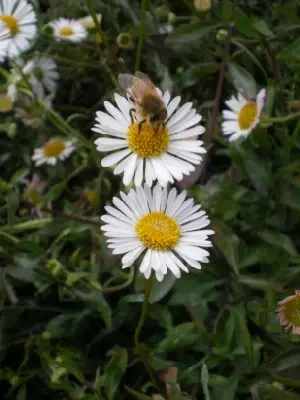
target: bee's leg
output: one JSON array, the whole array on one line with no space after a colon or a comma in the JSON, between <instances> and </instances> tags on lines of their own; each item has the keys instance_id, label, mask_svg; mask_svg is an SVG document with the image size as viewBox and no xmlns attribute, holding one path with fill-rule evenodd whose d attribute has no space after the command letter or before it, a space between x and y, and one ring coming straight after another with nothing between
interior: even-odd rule
<instances>
[{"instance_id":1,"label":"bee's leg","mask_svg":"<svg viewBox=\"0 0 300 400\"><path fill-rule=\"evenodd\" d=\"M145 119L139 122L139 126L138 133L140 133L143 123L147 121Z\"/></svg>"},{"instance_id":2,"label":"bee's leg","mask_svg":"<svg viewBox=\"0 0 300 400\"><path fill-rule=\"evenodd\" d=\"M131 122L132 125L134 122L134 115L136 110L133 108L132 107L129 111Z\"/></svg>"}]
</instances>

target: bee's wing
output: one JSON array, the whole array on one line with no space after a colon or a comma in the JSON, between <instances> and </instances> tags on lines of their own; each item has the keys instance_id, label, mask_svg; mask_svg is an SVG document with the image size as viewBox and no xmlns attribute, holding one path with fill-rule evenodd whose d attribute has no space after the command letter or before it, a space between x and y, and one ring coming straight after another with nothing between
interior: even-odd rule
<instances>
[{"instance_id":1,"label":"bee's wing","mask_svg":"<svg viewBox=\"0 0 300 400\"><path fill-rule=\"evenodd\" d=\"M155 86L151 80L147 75L140 71L136 71L135 74L135 75L139 80L143 81L143 84L147 86L148 90L152 90L156 91L156 87Z\"/></svg>"},{"instance_id":2,"label":"bee's wing","mask_svg":"<svg viewBox=\"0 0 300 400\"><path fill-rule=\"evenodd\" d=\"M134 81L136 78L134 75L130 74L119 74L118 79L118 81L121 87L126 90L130 89L133 85Z\"/></svg>"}]
</instances>

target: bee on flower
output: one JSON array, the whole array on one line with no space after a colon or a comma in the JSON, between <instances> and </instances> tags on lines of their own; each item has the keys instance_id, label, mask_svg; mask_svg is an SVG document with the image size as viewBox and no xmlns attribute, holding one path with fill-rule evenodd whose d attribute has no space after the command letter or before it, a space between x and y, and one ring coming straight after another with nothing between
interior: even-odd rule
<instances>
[{"instance_id":1,"label":"bee on flower","mask_svg":"<svg viewBox=\"0 0 300 400\"><path fill-rule=\"evenodd\" d=\"M201 117L193 107L191 101L178 108L181 99L180 95L172 99L168 91L163 94L146 75L136 71L135 75L127 74L121 74L118 79L121 85L127 92L127 98L115 94L116 107L109 102L105 101L104 106L107 112L97 111L96 116L96 123L92 130L103 135L95 141L98 152L113 152L103 157L101 164L104 168L115 166L114 174L123 174L123 184L128 185L133 181L139 187L144 180L149 187L157 179L160 185L165 186L168 182L181 181L184 175L189 175L202 160L201 154L206 153L202 141L196 138L206 130L199 124Z\"/></svg>"},{"instance_id":2,"label":"bee on flower","mask_svg":"<svg viewBox=\"0 0 300 400\"><path fill-rule=\"evenodd\" d=\"M295 290L295 294L287 297L283 300L278 302L278 306L276 310L277 315L277 319L279 319L280 324L285 327L286 332L291 329L293 334L300 334L300 290Z\"/></svg>"},{"instance_id":3,"label":"bee on flower","mask_svg":"<svg viewBox=\"0 0 300 400\"><path fill-rule=\"evenodd\" d=\"M42 213L40 209L40 204L42 201L42 195L47 185L46 182L42 181L40 176L38 174L34 173L32 176L31 180L27 178L23 178L22 181L26 186L25 193L24 191L24 196L25 200L29 202L31 204L32 208L32 212L37 214L40 218L42 217Z\"/></svg>"},{"instance_id":4,"label":"bee on flower","mask_svg":"<svg viewBox=\"0 0 300 400\"><path fill-rule=\"evenodd\" d=\"M63 161L69 157L75 149L75 141L73 140L66 141L62 139L58 138L56 139L52 139L45 143L43 147L35 149L32 158L36 166L40 166L44 164L52 165L56 165L58 161Z\"/></svg>"},{"instance_id":5,"label":"bee on flower","mask_svg":"<svg viewBox=\"0 0 300 400\"><path fill-rule=\"evenodd\" d=\"M229 141L233 142L240 138L246 138L259 123L261 115L265 102L266 90L262 89L257 95L255 100L249 99L240 93L238 93L237 97L233 96L227 101L225 103L229 108L229 110L223 110L222 114L223 114L222 130L224 135L229 136Z\"/></svg>"}]
</instances>

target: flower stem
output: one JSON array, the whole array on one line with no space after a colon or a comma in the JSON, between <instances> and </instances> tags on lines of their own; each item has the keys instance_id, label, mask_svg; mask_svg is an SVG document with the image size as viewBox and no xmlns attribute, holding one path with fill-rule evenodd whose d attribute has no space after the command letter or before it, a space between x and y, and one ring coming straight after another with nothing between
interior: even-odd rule
<instances>
[{"instance_id":1,"label":"flower stem","mask_svg":"<svg viewBox=\"0 0 300 400\"><path fill-rule=\"evenodd\" d=\"M294 119L300 117L300 111L294 113L286 115L287 116L275 117L268 117L264 116L262 119L262 122L271 123L284 123Z\"/></svg>"},{"instance_id":2,"label":"flower stem","mask_svg":"<svg viewBox=\"0 0 300 400\"><path fill-rule=\"evenodd\" d=\"M135 331L134 336L135 351L139 354L150 377L154 387L159 390L159 386L157 383L153 373L152 372L150 367L147 362L147 356L144 351L141 345L140 340L140 334L142 329L145 322L148 311L149 301L150 294L153 282L153 274L151 274L150 278L146 281L146 285L143 305L142 310L138 324Z\"/></svg>"},{"instance_id":3,"label":"flower stem","mask_svg":"<svg viewBox=\"0 0 300 400\"><path fill-rule=\"evenodd\" d=\"M147 4L147 0L142 0L141 9L141 24L139 40L137 50L135 65L135 71L139 70L140 67L141 57L143 46L144 41L146 33L146 16Z\"/></svg>"}]
</instances>

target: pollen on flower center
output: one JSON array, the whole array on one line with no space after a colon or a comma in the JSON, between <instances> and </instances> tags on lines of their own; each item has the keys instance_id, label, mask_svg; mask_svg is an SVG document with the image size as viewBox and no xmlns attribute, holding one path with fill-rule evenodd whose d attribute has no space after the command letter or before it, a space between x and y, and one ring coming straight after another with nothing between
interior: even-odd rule
<instances>
[{"instance_id":1,"label":"pollen on flower center","mask_svg":"<svg viewBox=\"0 0 300 400\"><path fill-rule=\"evenodd\" d=\"M247 129L251 128L256 118L258 111L257 106L255 102L251 102L253 103L248 103L242 107L239 113L238 118L238 122L241 129Z\"/></svg>"},{"instance_id":2,"label":"pollen on flower center","mask_svg":"<svg viewBox=\"0 0 300 400\"><path fill-rule=\"evenodd\" d=\"M19 27L18 20L14 17L15 16L2 14L1 16L0 14L0 21L4 22L9 30L11 35L14 36L19 32Z\"/></svg>"},{"instance_id":3,"label":"pollen on flower center","mask_svg":"<svg viewBox=\"0 0 300 400\"><path fill-rule=\"evenodd\" d=\"M53 157L55 157L61 154L65 149L65 143L61 141L51 140L49 142L45 144L44 149L44 156L48 158Z\"/></svg>"},{"instance_id":4,"label":"pollen on flower center","mask_svg":"<svg viewBox=\"0 0 300 400\"><path fill-rule=\"evenodd\" d=\"M165 126L161 125L156 129L151 123L147 122L139 123L141 122L134 122L129 128L127 134L128 145L130 149L140 157L143 158L150 158L158 156L166 150L168 146L169 142L169 134L168 130Z\"/></svg>"},{"instance_id":5,"label":"pollen on flower center","mask_svg":"<svg viewBox=\"0 0 300 400\"><path fill-rule=\"evenodd\" d=\"M161 251L166 251L174 248L178 241L180 236L180 228L175 220L166 215L162 212L152 212L143 216L137 223L135 228L137 233L138 238L142 241L145 247Z\"/></svg>"},{"instance_id":6,"label":"pollen on flower center","mask_svg":"<svg viewBox=\"0 0 300 400\"><path fill-rule=\"evenodd\" d=\"M74 30L70 27L68 26L64 26L66 27L61 27L59 30L59 35L64 36L70 36L74 34Z\"/></svg>"},{"instance_id":7,"label":"pollen on flower center","mask_svg":"<svg viewBox=\"0 0 300 400\"><path fill-rule=\"evenodd\" d=\"M296 326L300 326L300 297L298 294L297 296L293 296L289 301L285 303L283 309L283 313L287 321L292 324Z\"/></svg>"}]
</instances>

